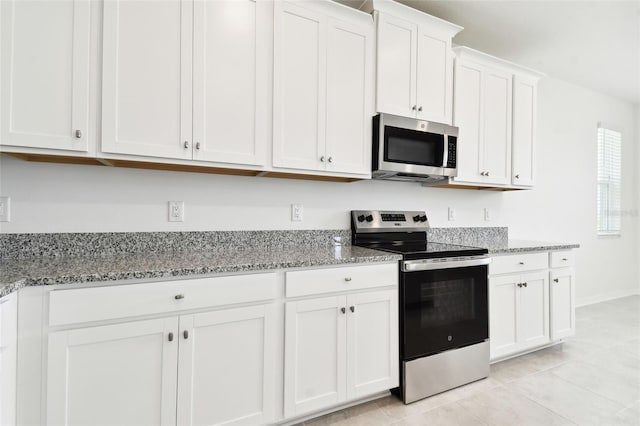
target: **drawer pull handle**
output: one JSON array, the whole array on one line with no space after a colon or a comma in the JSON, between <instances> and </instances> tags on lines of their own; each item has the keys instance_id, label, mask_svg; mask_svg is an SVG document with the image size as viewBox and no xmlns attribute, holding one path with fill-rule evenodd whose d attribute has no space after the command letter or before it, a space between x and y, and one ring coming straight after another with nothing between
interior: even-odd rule
<instances>
[{"instance_id":1,"label":"drawer pull handle","mask_svg":"<svg viewBox=\"0 0 640 426\"><path fill-rule=\"evenodd\" d=\"M552 280L556 283L560 282L559 281L559 280L560 279L556 278Z\"/></svg>"},{"instance_id":2,"label":"drawer pull handle","mask_svg":"<svg viewBox=\"0 0 640 426\"><path fill-rule=\"evenodd\" d=\"M350 277L345 277L344 281L345 280L347 282L353 281L352 280L352 278Z\"/></svg>"},{"instance_id":3,"label":"drawer pull handle","mask_svg":"<svg viewBox=\"0 0 640 426\"><path fill-rule=\"evenodd\" d=\"M523 261L519 262L519 265L524 265L525 263L526 262L521 262Z\"/></svg>"},{"instance_id":4,"label":"drawer pull handle","mask_svg":"<svg viewBox=\"0 0 640 426\"><path fill-rule=\"evenodd\" d=\"M171 331L168 335L168 341L171 342L172 342L174 337L172 332Z\"/></svg>"},{"instance_id":5,"label":"drawer pull handle","mask_svg":"<svg viewBox=\"0 0 640 426\"><path fill-rule=\"evenodd\" d=\"M353 314L355 311L355 306L351 306L350 309L350 310Z\"/></svg>"},{"instance_id":6,"label":"drawer pull handle","mask_svg":"<svg viewBox=\"0 0 640 426\"><path fill-rule=\"evenodd\" d=\"M568 258L562 258L562 261L568 261Z\"/></svg>"},{"instance_id":7,"label":"drawer pull handle","mask_svg":"<svg viewBox=\"0 0 640 426\"><path fill-rule=\"evenodd\" d=\"M340 309L343 314L347 313L346 312L346 309L347 308L343 307Z\"/></svg>"},{"instance_id":8,"label":"drawer pull handle","mask_svg":"<svg viewBox=\"0 0 640 426\"><path fill-rule=\"evenodd\" d=\"M188 339L189 335L189 334L188 330L184 330L183 333L184 339Z\"/></svg>"},{"instance_id":9,"label":"drawer pull handle","mask_svg":"<svg viewBox=\"0 0 640 426\"><path fill-rule=\"evenodd\" d=\"M183 294L179 294L177 295L176 295L173 297L177 300L184 299L184 295Z\"/></svg>"}]
</instances>

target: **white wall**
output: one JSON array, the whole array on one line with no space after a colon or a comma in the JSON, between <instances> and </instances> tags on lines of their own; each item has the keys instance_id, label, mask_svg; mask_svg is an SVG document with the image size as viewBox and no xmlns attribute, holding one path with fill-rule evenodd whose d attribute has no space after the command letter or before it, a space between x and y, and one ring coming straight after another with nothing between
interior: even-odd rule
<instances>
[{"instance_id":1,"label":"white wall","mask_svg":"<svg viewBox=\"0 0 640 426\"><path fill-rule=\"evenodd\" d=\"M635 174L639 153L634 119L638 114L630 104L563 82L548 78L541 80L539 94L538 166L538 183L535 190L503 193L464 190L424 188L417 184L375 181L337 183L110 168L105 167L30 163L3 156L0 160L0 195L10 196L12 201L12 222L0 224L0 232L72 232L285 229L349 228L348 211L352 209L408 209L427 210L432 226L509 226L511 238L575 242L580 244L577 271L579 304L638 292L638 244L640 229L638 216L624 216L622 237L603 239L595 236L596 128L598 121L615 124L624 130L624 177L623 210L637 209L639 176ZM168 223L167 200L184 200L186 205L186 222ZM291 202L304 203L304 220L301 224L289 222ZM457 221L447 222L448 206L457 208ZM492 208L493 218L489 223L483 220L484 207Z\"/></svg>"}]
</instances>

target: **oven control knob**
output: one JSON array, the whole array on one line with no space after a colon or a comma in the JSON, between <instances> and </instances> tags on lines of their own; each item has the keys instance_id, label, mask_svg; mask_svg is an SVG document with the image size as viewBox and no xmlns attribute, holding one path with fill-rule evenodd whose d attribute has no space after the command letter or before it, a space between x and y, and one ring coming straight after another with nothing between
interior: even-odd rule
<instances>
[{"instance_id":1,"label":"oven control knob","mask_svg":"<svg viewBox=\"0 0 640 426\"><path fill-rule=\"evenodd\" d=\"M368 222L372 222L373 220L373 216L371 215L367 215L366 217L366 221Z\"/></svg>"},{"instance_id":2,"label":"oven control knob","mask_svg":"<svg viewBox=\"0 0 640 426\"><path fill-rule=\"evenodd\" d=\"M427 221L427 217L426 215L422 215L420 218L421 223L422 222L426 222Z\"/></svg>"},{"instance_id":3,"label":"oven control knob","mask_svg":"<svg viewBox=\"0 0 640 426\"><path fill-rule=\"evenodd\" d=\"M365 220L365 216L363 215L359 215L357 218L358 222L363 222Z\"/></svg>"},{"instance_id":4,"label":"oven control knob","mask_svg":"<svg viewBox=\"0 0 640 426\"><path fill-rule=\"evenodd\" d=\"M419 215L415 215L417 216L413 216L413 221L415 222L419 222L421 218L421 216Z\"/></svg>"}]
</instances>

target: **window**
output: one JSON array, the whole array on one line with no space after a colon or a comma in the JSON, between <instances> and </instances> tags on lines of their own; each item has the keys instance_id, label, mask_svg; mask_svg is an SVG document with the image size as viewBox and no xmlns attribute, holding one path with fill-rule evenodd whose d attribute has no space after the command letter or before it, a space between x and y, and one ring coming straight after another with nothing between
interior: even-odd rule
<instances>
[{"instance_id":1,"label":"window","mask_svg":"<svg viewBox=\"0 0 640 426\"><path fill-rule=\"evenodd\" d=\"M621 132L607 128L600 125L597 130L598 157L597 170L597 231L598 235L619 235L621 231L621 151L622 137Z\"/></svg>"}]
</instances>

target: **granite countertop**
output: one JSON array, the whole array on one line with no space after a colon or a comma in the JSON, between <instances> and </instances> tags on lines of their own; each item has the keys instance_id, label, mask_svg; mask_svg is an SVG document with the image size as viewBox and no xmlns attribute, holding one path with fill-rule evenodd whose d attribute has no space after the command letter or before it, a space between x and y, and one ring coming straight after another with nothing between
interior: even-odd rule
<instances>
[{"instance_id":1,"label":"granite countertop","mask_svg":"<svg viewBox=\"0 0 640 426\"><path fill-rule=\"evenodd\" d=\"M370 249L347 245L332 247L296 247L272 248L268 250L243 249L191 252L161 253L154 254L140 253L121 255L38 257L16 259L3 259L0 268L0 298L26 286L50 285L88 282L103 282L132 279L143 279L169 277L193 277L203 274L226 273L276 270L276 269L394 261L400 260L401 256Z\"/></svg>"},{"instance_id":2,"label":"granite countertop","mask_svg":"<svg viewBox=\"0 0 640 426\"><path fill-rule=\"evenodd\" d=\"M514 240L510 239L505 242L494 242L496 243L486 242L483 246L488 249L490 254L511 254L527 252L534 252L560 250L565 250L579 248L579 244L551 242L547 242L524 240Z\"/></svg>"}]
</instances>

